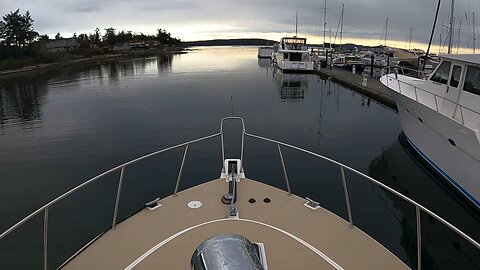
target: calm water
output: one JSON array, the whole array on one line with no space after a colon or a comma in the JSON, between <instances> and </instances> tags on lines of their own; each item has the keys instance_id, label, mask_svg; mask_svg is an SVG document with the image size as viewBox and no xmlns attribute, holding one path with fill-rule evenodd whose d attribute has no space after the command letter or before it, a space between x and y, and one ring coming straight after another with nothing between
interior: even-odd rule
<instances>
[{"instance_id":1,"label":"calm water","mask_svg":"<svg viewBox=\"0 0 480 270\"><path fill-rule=\"evenodd\" d=\"M117 61L106 64L0 81L0 232L4 230L39 207L89 178L134 157L218 131L220 118L233 114L244 118L249 132L287 142L334 158L376 178L429 207L479 241L480 216L477 210L471 207L416 162L399 140L401 130L396 113L353 91L314 75L284 75L256 58L256 48L246 47L199 48L186 54ZM52 207L49 212L49 267L54 269L93 237L104 231L111 223L118 173L84 189ZM415 209L380 189L347 173L354 223L377 239L415 270L416 264ZM183 152L182 148L126 169L118 220L124 219L152 199L172 194ZM284 154L293 193L313 198L338 215L347 218L345 202L338 168L284 148ZM427 216L422 214L423 257L424 269L480 269L480 258L473 248ZM34 269L42 266L43 214L0 242L0 269ZM218 177L222 165L219 139L215 139L189 147L181 189ZM247 138L245 149L245 171L247 176L284 188L282 172L276 146ZM240 125L234 122L226 126L227 157L239 158Z\"/></svg>"}]
</instances>

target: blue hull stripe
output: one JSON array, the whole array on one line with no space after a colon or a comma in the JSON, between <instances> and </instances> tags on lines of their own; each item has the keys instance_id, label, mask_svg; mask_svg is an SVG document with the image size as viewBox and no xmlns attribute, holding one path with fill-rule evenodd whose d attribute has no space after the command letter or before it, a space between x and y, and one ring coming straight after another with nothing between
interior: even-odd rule
<instances>
[{"instance_id":1,"label":"blue hull stripe","mask_svg":"<svg viewBox=\"0 0 480 270\"><path fill-rule=\"evenodd\" d=\"M413 143L408 137L409 136L405 136L410 145L422 156L425 160L449 181L459 190L472 201L479 207L480 207L480 201L478 200L470 194L459 184L452 178L440 168L429 159L420 149L416 147Z\"/></svg>"}]
</instances>

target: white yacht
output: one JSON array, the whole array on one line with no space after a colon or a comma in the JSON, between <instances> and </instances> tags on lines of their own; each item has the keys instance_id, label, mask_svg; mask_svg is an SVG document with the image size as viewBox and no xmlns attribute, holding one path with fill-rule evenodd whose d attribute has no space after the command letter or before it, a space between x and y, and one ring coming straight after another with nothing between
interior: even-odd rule
<instances>
[{"instance_id":1,"label":"white yacht","mask_svg":"<svg viewBox=\"0 0 480 270\"><path fill-rule=\"evenodd\" d=\"M258 53L257 57L260 58L270 58L272 57L273 47L271 46L263 46L258 48Z\"/></svg>"},{"instance_id":2,"label":"white yacht","mask_svg":"<svg viewBox=\"0 0 480 270\"><path fill-rule=\"evenodd\" d=\"M421 268L422 258L422 220L430 223L432 219L442 223L473 245L475 251L480 251L480 244L451 224L421 205L378 181L348 166L316 153L278 141L249 133L245 129L244 120L238 117L222 118L219 132L147 154L122 164L88 180L48 203L0 234L0 241L11 240L24 230L26 226L32 230L30 237L37 232L43 241L31 241L23 251L14 242L7 248L20 252L20 260L31 253L33 249L41 249L42 256L28 256L28 260L37 260L43 269L203 269L255 270L312 269L369 269L410 269L406 264L381 244L359 228L353 217L356 208L351 206L347 183L351 181L368 181L405 202L416 214L416 232L413 238L418 251L414 264ZM50 246L50 239L59 228L55 220L62 219L69 211L55 211L68 196L71 210L82 206L78 192L99 192L85 187L98 182L112 186L112 211L104 232L82 244L80 249L64 258L54 258L55 253L63 249L71 250L70 238L63 234L61 244L66 247ZM320 204L309 198L304 199L293 194L281 149L302 153L339 168L338 180L343 189L342 198L349 217L345 219L323 208ZM124 171L133 170L139 163L179 149L184 151L176 181L172 178L171 195L148 202L141 210L119 216L120 198L130 194L125 181L143 182ZM243 166L245 137L265 143L269 143L278 149L279 168L284 174L283 190L248 178ZM222 160L219 164L219 178L181 190L180 185L184 166L189 147L213 139L219 139ZM223 125L225 121L236 121L241 123L241 148L238 156L231 159L225 158ZM75 221L83 220L72 226L73 230L82 231L82 225L92 225L81 216L75 216ZM1 261L11 259L4 256Z\"/></svg>"},{"instance_id":3,"label":"white yacht","mask_svg":"<svg viewBox=\"0 0 480 270\"><path fill-rule=\"evenodd\" d=\"M422 157L446 179L478 207L480 207L480 87L480 55L470 54L472 55L444 55L440 56L441 61L433 73L424 79L420 79L394 73L383 76L380 81L392 90L398 109L402 128L409 142Z\"/></svg>"},{"instance_id":4,"label":"white yacht","mask_svg":"<svg viewBox=\"0 0 480 270\"><path fill-rule=\"evenodd\" d=\"M293 37L287 37L281 38L279 45L274 52L274 62L282 71L287 72L313 72L314 68L314 64L312 60L306 44L306 38L302 38L295 36Z\"/></svg>"}]
</instances>

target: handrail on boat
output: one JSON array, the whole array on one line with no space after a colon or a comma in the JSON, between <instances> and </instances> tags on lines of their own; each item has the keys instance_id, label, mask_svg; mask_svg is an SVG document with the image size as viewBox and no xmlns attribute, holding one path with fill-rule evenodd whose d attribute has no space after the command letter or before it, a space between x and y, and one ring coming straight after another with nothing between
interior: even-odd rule
<instances>
[{"instance_id":1,"label":"handrail on boat","mask_svg":"<svg viewBox=\"0 0 480 270\"><path fill-rule=\"evenodd\" d=\"M391 72L392 70L396 73L394 74L398 74L399 69L400 70L402 75L406 75L406 72L404 71L408 71L412 73L416 73L418 78L420 79L424 79L431 73L429 72L401 66L387 66L382 68L382 74L389 74L393 73ZM388 70L387 71L387 72L384 71Z\"/></svg>"},{"instance_id":2,"label":"handrail on boat","mask_svg":"<svg viewBox=\"0 0 480 270\"><path fill-rule=\"evenodd\" d=\"M203 137L156 151L124 163L100 174L88 180L59 196L32 213L15 224L1 234L0 235L0 240L34 217L43 212L44 213L43 248L44 269L47 269L48 237L49 206L50 207L71 194L111 173L121 170L116 197L111 229L115 229L118 208L125 168L130 165L165 152L185 146L184 152L173 195L176 196L181 178L184 164L189 145L220 136L222 149L222 161L225 160L224 142L223 133L223 123L227 120L240 120L242 125L241 152L241 171L243 171L244 143L245 137L251 137L259 140L276 144L278 149L285 180L288 195L292 195L286 168L281 150L281 146L296 150L309 155L326 161L339 167L342 179L343 188L350 226L353 230L354 226L347 184L345 174L345 170L349 171L359 176L393 194L415 207L416 213L417 249L417 263L418 269L421 269L421 220L420 218L422 211L439 221L480 250L480 244L468 235L444 219L420 204L392 188L357 170L335 160L305 149L275 140L253 134L246 132L244 121L241 117L226 117L221 119L220 131L211 135ZM221 171L225 172L224 164Z\"/></svg>"},{"instance_id":3,"label":"handrail on boat","mask_svg":"<svg viewBox=\"0 0 480 270\"><path fill-rule=\"evenodd\" d=\"M463 113L463 109L467 110L476 115L480 118L480 112L477 111L468 107L461 105L457 102L453 101L427 90L406 82L402 81L398 79L398 73L396 69L394 67L395 73L391 73L390 70L391 67L387 67L383 69L388 69L388 73L386 73L387 78L395 79L396 80L398 85L399 91L402 95L402 89L401 91L400 83L408 86L413 88L415 95L415 99L418 103L419 102L417 90L427 93L433 96L435 101L435 108L437 112L441 113L438 103L437 99L439 99L444 102L448 102L455 106L455 109L452 118L457 112L457 108L460 108L461 123L465 126L465 121ZM391 77L392 74L396 75L394 76L396 77ZM388 85L388 79L387 81L387 87Z\"/></svg>"}]
</instances>

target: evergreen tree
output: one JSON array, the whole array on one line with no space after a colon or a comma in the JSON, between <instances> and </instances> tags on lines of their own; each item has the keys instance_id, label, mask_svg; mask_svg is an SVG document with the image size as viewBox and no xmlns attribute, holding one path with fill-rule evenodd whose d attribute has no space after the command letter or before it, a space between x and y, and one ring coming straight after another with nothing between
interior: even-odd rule
<instances>
[{"instance_id":1,"label":"evergreen tree","mask_svg":"<svg viewBox=\"0 0 480 270\"><path fill-rule=\"evenodd\" d=\"M27 45L31 44L38 35L38 33L34 31L33 24L34 21L28 10L23 16L20 12L18 8L15 12L11 12L3 16L3 21L0 22L0 39L2 39L4 44L8 46L23 47Z\"/></svg>"}]
</instances>

